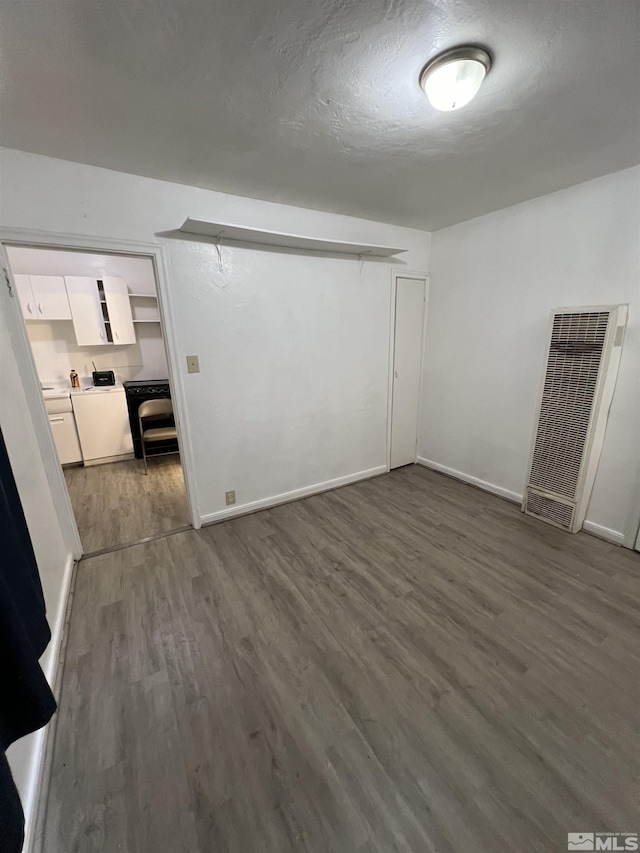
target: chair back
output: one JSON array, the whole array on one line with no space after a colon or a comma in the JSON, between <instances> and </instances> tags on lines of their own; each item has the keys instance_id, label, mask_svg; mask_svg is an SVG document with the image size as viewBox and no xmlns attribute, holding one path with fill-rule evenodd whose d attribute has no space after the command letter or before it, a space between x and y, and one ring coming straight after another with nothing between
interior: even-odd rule
<instances>
[{"instance_id":1,"label":"chair back","mask_svg":"<svg viewBox=\"0 0 640 853\"><path fill-rule=\"evenodd\" d=\"M172 401L168 398L161 398L143 402L138 409L138 416L141 422L145 418L153 416L159 416L164 415L168 416L173 414Z\"/></svg>"}]
</instances>

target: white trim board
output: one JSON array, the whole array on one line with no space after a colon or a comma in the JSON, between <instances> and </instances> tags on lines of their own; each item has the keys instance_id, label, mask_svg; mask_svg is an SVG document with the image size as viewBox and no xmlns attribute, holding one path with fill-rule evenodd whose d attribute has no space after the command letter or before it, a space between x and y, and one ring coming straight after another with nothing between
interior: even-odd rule
<instances>
[{"instance_id":1,"label":"white trim board","mask_svg":"<svg viewBox=\"0 0 640 853\"><path fill-rule=\"evenodd\" d=\"M52 724L51 722L31 735L33 739L32 757L28 781L23 797L23 807L25 818L25 832L24 853L32 853L36 840L36 826L39 804L43 791L43 780L44 762L48 739ZM61 658L64 629L75 562L73 555L69 554L66 560L61 591L54 623L51 627L50 654L44 672L46 679L53 689L56 685L56 677Z\"/></svg>"},{"instance_id":2,"label":"white trim board","mask_svg":"<svg viewBox=\"0 0 640 853\"><path fill-rule=\"evenodd\" d=\"M453 478L474 486L507 500L520 504L522 503L523 495L436 462L419 456L416 461L421 465ZM585 532L620 546L625 546L625 534L590 521L586 519L582 528Z\"/></svg>"},{"instance_id":3,"label":"white trim board","mask_svg":"<svg viewBox=\"0 0 640 853\"><path fill-rule=\"evenodd\" d=\"M614 544L625 547L625 537L623 533L590 521L587 518L583 523L583 530L597 537L611 542Z\"/></svg>"},{"instance_id":4,"label":"white trim board","mask_svg":"<svg viewBox=\"0 0 640 853\"><path fill-rule=\"evenodd\" d=\"M49 645L52 650L44 672L46 678L50 685L55 686L55 681L63 637L65 621L67 614L70 590L75 560L72 554L69 554L66 559L63 577L63 582L61 586L57 612L51 630L51 639Z\"/></svg>"},{"instance_id":5,"label":"white trim board","mask_svg":"<svg viewBox=\"0 0 640 853\"><path fill-rule=\"evenodd\" d=\"M201 518L201 525L205 526L287 503L335 489L387 473L389 468L385 465L381 465L376 467L345 476L273 496L204 515Z\"/></svg>"},{"instance_id":6,"label":"white trim board","mask_svg":"<svg viewBox=\"0 0 640 853\"><path fill-rule=\"evenodd\" d=\"M0 263L6 271L11 283L11 297L2 302L12 350L19 369L27 405L41 455L46 477L49 484L60 528L66 546L77 560L82 556L82 547L75 518L62 468L59 462L51 428L48 417L32 350L28 337L25 323L16 293L15 283L2 237L3 229L0 229Z\"/></svg>"},{"instance_id":7,"label":"white trim board","mask_svg":"<svg viewBox=\"0 0 640 853\"><path fill-rule=\"evenodd\" d=\"M453 478L472 485L510 501L517 503L521 503L522 499L522 495L471 475L465 473L425 458L418 456L416 460L418 464L444 474Z\"/></svg>"}]
</instances>

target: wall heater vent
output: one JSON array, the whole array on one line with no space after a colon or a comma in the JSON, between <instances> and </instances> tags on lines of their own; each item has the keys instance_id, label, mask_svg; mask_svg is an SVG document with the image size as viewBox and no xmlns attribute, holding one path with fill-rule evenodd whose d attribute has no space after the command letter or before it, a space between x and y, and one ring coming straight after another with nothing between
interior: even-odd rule
<instances>
[{"instance_id":1,"label":"wall heater vent","mask_svg":"<svg viewBox=\"0 0 640 853\"><path fill-rule=\"evenodd\" d=\"M522 508L526 513L573 532L581 530L596 473L617 375L627 316L627 305L559 309L553 312L547 356L530 458L529 473Z\"/></svg>"}]
</instances>

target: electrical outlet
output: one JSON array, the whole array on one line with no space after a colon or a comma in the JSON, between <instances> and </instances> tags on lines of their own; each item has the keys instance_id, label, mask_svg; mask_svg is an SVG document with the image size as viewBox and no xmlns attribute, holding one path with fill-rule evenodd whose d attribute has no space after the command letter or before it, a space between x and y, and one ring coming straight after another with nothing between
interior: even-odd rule
<instances>
[{"instance_id":1,"label":"electrical outlet","mask_svg":"<svg viewBox=\"0 0 640 853\"><path fill-rule=\"evenodd\" d=\"M232 505L236 503L236 495L234 489L226 492L225 493L226 506Z\"/></svg>"},{"instance_id":2,"label":"electrical outlet","mask_svg":"<svg viewBox=\"0 0 640 853\"><path fill-rule=\"evenodd\" d=\"M200 373L199 363L198 355L191 355L186 357L188 373Z\"/></svg>"}]
</instances>

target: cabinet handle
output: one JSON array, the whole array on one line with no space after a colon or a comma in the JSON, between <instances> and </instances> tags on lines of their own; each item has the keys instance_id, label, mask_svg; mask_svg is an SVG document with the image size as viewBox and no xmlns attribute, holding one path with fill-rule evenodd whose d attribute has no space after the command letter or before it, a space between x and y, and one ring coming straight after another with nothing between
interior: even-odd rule
<instances>
[{"instance_id":1,"label":"cabinet handle","mask_svg":"<svg viewBox=\"0 0 640 853\"><path fill-rule=\"evenodd\" d=\"M27 310L29 314L31 314L33 313L32 309L31 304L30 302L27 302Z\"/></svg>"},{"instance_id":2,"label":"cabinet handle","mask_svg":"<svg viewBox=\"0 0 640 853\"><path fill-rule=\"evenodd\" d=\"M114 335L117 341L118 339L119 341L119 336L117 332L117 331L114 330Z\"/></svg>"},{"instance_id":3,"label":"cabinet handle","mask_svg":"<svg viewBox=\"0 0 640 853\"><path fill-rule=\"evenodd\" d=\"M102 331L100 331L100 336L103 341L104 339L104 332Z\"/></svg>"},{"instance_id":4,"label":"cabinet handle","mask_svg":"<svg viewBox=\"0 0 640 853\"><path fill-rule=\"evenodd\" d=\"M49 421L53 424L53 423L64 422L64 418L62 417L49 417Z\"/></svg>"},{"instance_id":5,"label":"cabinet handle","mask_svg":"<svg viewBox=\"0 0 640 853\"><path fill-rule=\"evenodd\" d=\"M42 307L41 303L38 303L38 309L41 314L43 314L44 313Z\"/></svg>"}]
</instances>

